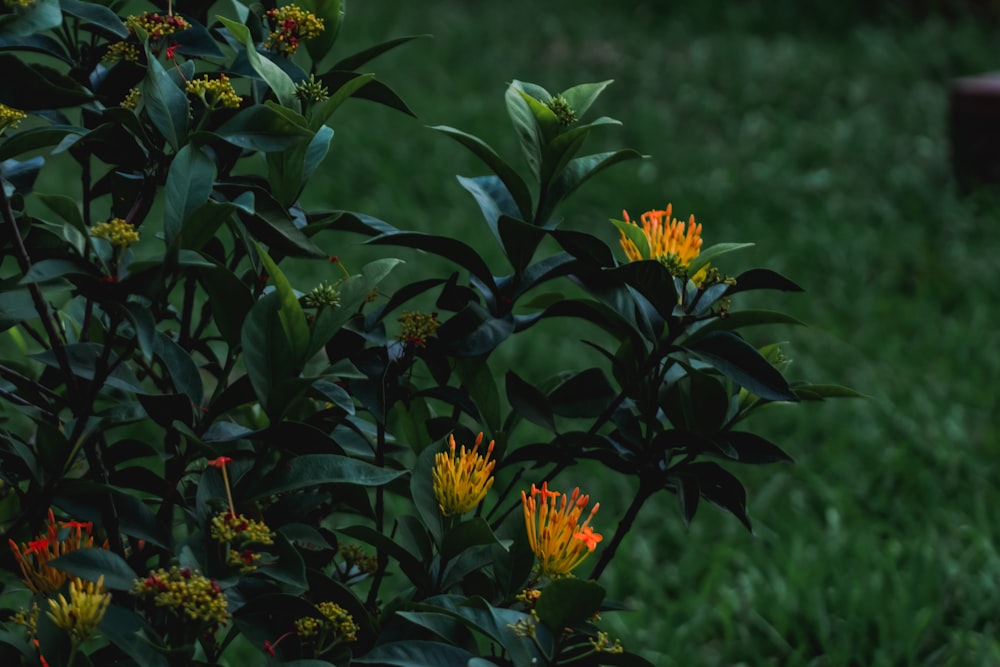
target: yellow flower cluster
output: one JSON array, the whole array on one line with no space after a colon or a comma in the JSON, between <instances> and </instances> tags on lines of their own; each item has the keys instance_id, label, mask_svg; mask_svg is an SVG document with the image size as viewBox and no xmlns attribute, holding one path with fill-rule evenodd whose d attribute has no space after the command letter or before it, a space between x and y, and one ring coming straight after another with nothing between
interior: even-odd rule
<instances>
[{"instance_id":1,"label":"yellow flower cluster","mask_svg":"<svg viewBox=\"0 0 1000 667\"><path fill-rule=\"evenodd\" d=\"M26 544L19 545L10 539L9 544L23 575L24 582L31 591L40 595L48 595L60 589L71 577L67 574L50 566L49 562L69 552L94 546L94 539L91 533L93 524L73 521L56 522L53 512L50 508L45 532ZM106 541L101 548L108 548Z\"/></svg>"},{"instance_id":2,"label":"yellow flower cluster","mask_svg":"<svg viewBox=\"0 0 1000 667\"><path fill-rule=\"evenodd\" d=\"M427 314L409 311L404 311L398 319L401 326L400 338L404 343L408 343L422 348L426 346L426 339L435 334L440 325L436 313Z\"/></svg>"},{"instance_id":3,"label":"yellow flower cluster","mask_svg":"<svg viewBox=\"0 0 1000 667\"><path fill-rule=\"evenodd\" d=\"M7 128L16 128L21 121L27 118L27 114L19 110L12 108L0 103L0 133Z\"/></svg>"},{"instance_id":4,"label":"yellow flower cluster","mask_svg":"<svg viewBox=\"0 0 1000 667\"><path fill-rule=\"evenodd\" d=\"M236 93L229 78L224 74L220 74L218 79L211 79L207 74L200 78L189 81L186 86L186 92L198 96L208 109L223 108L239 108L243 99Z\"/></svg>"},{"instance_id":5,"label":"yellow flower cluster","mask_svg":"<svg viewBox=\"0 0 1000 667\"><path fill-rule=\"evenodd\" d=\"M127 94L121 103L120 106L127 109L134 110L138 105L142 94L139 88L136 87L129 90Z\"/></svg>"},{"instance_id":6,"label":"yellow flower cluster","mask_svg":"<svg viewBox=\"0 0 1000 667\"><path fill-rule=\"evenodd\" d=\"M184 30L190 27L187 21L179 16L171 14L166 16L155 13L145 13L138 15L132 15L127 18L126 24L134 34L137 28L141 28L148 34L150 39L154 41Z\"/></svg>"},{"instance_id":7,"label":"yellow flower cluster","mask_svg":"<svg viewBox=\"0 0 1000 667\"><path fill-rule=\"evenodd\" d=\"M106 63L114 63L122 60L135 63L138 62L140 57L137 45L131 42L124 41L120 41L110 45L102 60Z\"/></svg>"},{"instance_id":8,"label":"yellow flower cluster","mask_svg":"<svg viewBox=\"0 0 1000 667\"><path fill-rule=\"evenodd\" d=\"M540 489L532 484L530 497L522 491L522 501L527 532L531 549L539 561L538 568L541 575L553 578L568 575L595 549L597 543L603 539L601 535L594 532L589 524L599 507L599 503L595 504L585 521L581 524L580 519L589 501L589 495L581 495L577 487L570 496L547 489L547 483L543 483Z\"/></svg>"},{"instance_id":9,"label":"yellow flower cluster","mask_svg":"<svg viewBox=\"0 0 1000 667\"><path fill-rule=\"evenodd\" d=\"M66 631L75 645L84 641L95 631L103 618L111 601L111 596L103 586L103 575L95 582L85 582L76 578L70 580L69 601L61 593L57 599L48 600L50 609L47 614L58 627Z\"/></svg>"},{"instance_id":10,"label":"yellow flower cluster","mask_svg":"<svg viewBox=\"0 0 1000 667\"><path fill-rule=\"evenodd\" d=\"M694 214L691 215L687 224L678 222L677 218L672 218L672 205L668 204L666 210L654 210L641 214L641 228L648 242L649 256L645 256L631 239L622 230L620 242L622 248L630 261L638 261L646 259L654 259L660 262L675 276L686 275L688 266L699 255L702 244L701 233L702 226L695 223ZM627 211L623 211L624 221L638 227L629 217ZM691 279L700 284L699 278L703 278L703 272L700 271Z\"/></svg>"},{"instance_id":11,"label":"yellow flower cluster","mask_svg":"<svg viewBox=\"0 0 1000 667\"><path fill-rule=\"evenodd\" d=\"M468 451L463 444L460 451L456 454L456 442L453 435L449 435L449 452L442 452L435 455L435 464L432 475L433 481L433 491L443 516L461 515L475 508L485 497L494 480L492 473L496 462L489 459L494 447L494 441L490 441L485 456L478 454L478 448L483 439L483 432L477 436L474 446Z\"/></svg>"},{"instance_id":12,"label":"yellow flower cluster","mask_svg":"<svg viewBox=\"0 0 1000 667\"><path fill-rule=\"evenodd\" d=\"M349 572L356 567L361 573L368 574L373 574L377 569L377 557L366 554L361 546L354 544L344 544L339 547L339 551L345 562L345 569Z\"/></svg>"},{"instance_id":13,"label":"yellow flower cluster","mask_svg":"<svg viewBox=\"0 0 1000 667\"><path fill-rule=\"evenodd\" d=\"M604 652L612 654L622 654L624 650L620 640L615 639L612 643L607 632L599 631L596 638L590 638L589 641L595 652Z\"/></svg>"},{"instance_id":14,"label":"yellow flower cluster","mask_svg":"<svg viewBox=\"0 0 1000 667\"><path fill-rule=\"evenodd\" d=\"M16 625L20 625L26 628L30 636L33 637L37 635L37 624L39 612L39 608L37 603L33 602L29 610L18 610L15 614L11 616L10 621Z\"/></svg>"},{"instance_id":15,"label":"yellow flower cluster","mask_svg":"<svg viewBox=\"0 0 1000 667\"><path fill-rule=\"evenodd\" d=\"M266 14L272 26L272 31L263 46L271 51L290 56L297 50L302 40L317 37L324 29L324 20L294 4L290 4L279 8L268 10Z\"/></svg>"},{"instance_id":16,"label":"yellow flower cluster","mask_svg":"<svg viewBox=\"0 0 1000 667\"><path fill-rule=\"evenodd\" d=\"M190 569L173 566L169 571L162 568L150 572L148 578L136 580L132 590L133 595L151 597L155 606L167 608L192 620L223 624L229 619L228 604L219 584Z\"/></svg>"},{"instance_id":17,"label":"yellow flower cluster","mask_svg":"<svg viewBox=\"0 0 1000 667\"><path fill-rule=\"evenodd\" d=\"M139 234L131 224L120 218L114 218L107 222L98 224L93 226L90 231L92 236L106 240L113 246L125 248L139 241Z\"/></svg>"},{"instance_id":18,"label":"yellow flower cluster","mask_svg":"<svg viewBox=\"0 0 1000 667\"><path fill-rule=\"evenodd\" d=\"M238 542L242 544L253 543L269 545L273 543L273 533L265 523L252 520L241 514L236 514L227 510L212 518L210 531L212 536L221 543L230 542Z\"/></svg>"},{"instance_id":19,"label":"yellow flower cluster","mask_svg":"<svg viewBox=\"0 0 1000 667\"><path fill-rule=\"evenodd\" d=\"M322 620L314 617L300 617L295 621L296 633L301 637L308 637L317 635L322 631L331 632L333 644L341 641L352 642L357 641L357 633L360 629L350 613L335 603L327 601L317 605L317 609L326 617Z\"/></svg>"}]
</instances>

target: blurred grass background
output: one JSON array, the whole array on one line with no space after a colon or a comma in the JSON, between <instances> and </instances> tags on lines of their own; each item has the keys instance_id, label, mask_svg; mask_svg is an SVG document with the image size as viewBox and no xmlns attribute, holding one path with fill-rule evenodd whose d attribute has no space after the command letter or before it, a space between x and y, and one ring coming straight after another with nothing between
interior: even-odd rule
<instances>
[{"instance_id":1,"label":"blurred grass background","mask_svg":"<svg viewBox=\"0 0 1000 667\"><path fill-rule=\"evenodd\" d=\"M850 385L872 398L764 411L752 426L781 444L797 459L796 465L736 471L748 484L756 536L748 535L734 519L707 505L687 530L671 495L653 498L602 582L636 611L605 615L604 627L657 665L863 665L1000 665L1000 586L997 393L1000 360L996 310L1000 297L1000 216L991 197L960 197L950 172L946 125L948 89L952 78L999 68L998 25L983 14L922 4L908 12L884 3L752 2L747 3L562 0L487 3L453 0L351 2L338 47L342 56L384 39L415 33L433 34L375 61L370 67L412 105L418 120L363 102L352 102L333 119L336 131L331 156L306 199L311 205L362 211L402 227L453 235L496 258L477 208L453 177L484 172L457 144L425 128L444 123L477 134L522 167L503 105L504 87L513 78L535 82L554 92L582 82L616 79L590 113L615 117L625 123L588 148L633 147L652 157L613 168L580 190L562 211L566 226L595 231L615 241L608 218L673 204L679 217L695 212L707 244L728 240L757 243L723 268L732 275L752 265L778 270L806 287L806 295L768 294L752 303L790 311L811 327L772 330L755 343L786 339L793 377ZM503 361L533 381L580 362L588 332L575 325L541 330L505 351ZM609 536L631 492L629 485L588 467L569 471L561 485L581 484L603 505L597 521ZM336 253L355 264L388 251L354 246L361 239L336 237ZM416 275L435 275L441 264L392 248Z\"/></svg>"}]
</instances>

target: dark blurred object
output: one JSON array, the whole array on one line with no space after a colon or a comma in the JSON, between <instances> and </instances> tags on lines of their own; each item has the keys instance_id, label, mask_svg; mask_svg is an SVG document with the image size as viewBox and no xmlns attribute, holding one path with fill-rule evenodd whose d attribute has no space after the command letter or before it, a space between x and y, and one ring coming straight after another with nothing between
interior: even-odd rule
<instances>
[{"instance_id":1,"label":"dark blurred object","mask_svg":"<svg viewBox=\"0 0 1000 667\"><path fill-rule=\"evenodd\" d=\"M949 116L950 135L953 169L961 190L967 193L979 185L1000 185L1000 72L956 79L951 89Z\"/></svg>"}]
</instances>

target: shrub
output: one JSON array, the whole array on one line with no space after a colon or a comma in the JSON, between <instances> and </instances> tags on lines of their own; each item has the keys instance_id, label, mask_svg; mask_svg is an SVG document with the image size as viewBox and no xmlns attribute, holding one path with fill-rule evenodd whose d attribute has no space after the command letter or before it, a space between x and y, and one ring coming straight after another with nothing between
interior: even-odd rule
<instances>
[{"instance_id":1,"label":"shrub","mask_svg":"<svg viewBox=\"0 0 1000 667\"><path fill-rule=\"evenodd\" d=\"M177 2L152 12L120 17L121 1L5 0L0 20L0 128L0 292L2 413L0 527L11 544L7 581L22 579L28 592L9 606L0 648L5 664L229 664L251 660L306 665L649 664L600 630L599 612L616 608L598 582L646 500L661 489L676 493L684 520L692 520L702 499L721 506L750 528L743 486L724 463L764 464L789 459L782 449L738 425L766 405L851 394L841 387L787 383L779 346L756 349L739 334L744 327L795 321L775 311L733 309L741 291L799 289L792 281L764 268L727 276L723 256L746 244L702 245L702 225L676 220L670 207L612 221L620 235L621 256L592 233L563 230L556 215L559 204L599 171L642 155L627 149L580 156L588 135L619 123L607 117L583 120L609 82L575 85L555 95L529 82L512 81L503 99L528 167L527 178L479 138L448 126L433 129L467 147L493 173L461 178L510 266L500 276L462 239L410 232L357 212L302 209L298 197L331 146L333 112L354 97L410 111L391 88L360 69L406 37L336 59L334 45L344 17L342 2L317 0L270 8L232 3ZM536 386L513 370L499 379L489 366L493 350L550 318L587 320L614 343L586 342L606 363L567 370ZM421 277L385 293L398 259L381 258L354 272L320 245L323 238L364 234L372 245L415 249L441 256L462 269L444 277ZM638 490L616 528L584 491L562 488L558 473L584 459L638 480ZM70 157L74 182L55 193L33 189L47 156ZM561 250L539 258L546 238ZM413 306L432 298L434 313ZM588 561L590 578L573 576Z\"/></svg>"}]
</instances>

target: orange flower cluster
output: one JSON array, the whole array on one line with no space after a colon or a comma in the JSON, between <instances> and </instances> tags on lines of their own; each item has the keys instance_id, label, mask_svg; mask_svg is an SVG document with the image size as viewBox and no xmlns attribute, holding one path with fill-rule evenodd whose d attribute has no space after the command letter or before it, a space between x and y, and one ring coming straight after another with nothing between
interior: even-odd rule
<instances>
[{"instance_id":1,"label":"orange flower cluster","mask_svg":"<svg viewBox=\"0 0 1000 667\"><path fill-rule=\"evenodd\" d=\"M61 588L71 576L50 566L49 562L69 552L94 546L94 539L92 535L92 522L56 521L50 508L48 515L48 522L45 532L32 541L19 545L10 539L9 543L23 575L25 583L30 590L37 594L48 595ZM109 548L106 540L100 548Z\"/></svg>"},{"instance_id":2,"label":"orange flower cluster","mask_svg":"<svg viewBox=\"0 0 1000 667\"><path fill-rule=\"evenodd\" d=\"M580 519L589 501L589 495L581 495L578 487L569 495L549 490L545 481L540 489L532 484L530 496L522 492L522 501L527 532L531 548L539 562L538 569L540 574L551 578L569 575L595 548L597 543L604 539L589 524L599 507L599 503L595 504L586 519L581 525Z\"/></svg>"},{"instance_id":3,"label":"orange flower cluster","mask_svg":"<svg viewBox=\"0 0 1000 667\"><path fill-rule=\"evenodd\" d=\"M701 232L702 226L696 223L692 213L687 224L683 223L672 217L672 205L668 204L666 210L653 210L643 213L641 217L641 228L647 242L648 256L622 230L620 244L630 262L651 259L659 261L674 275L685 275L691 262L699 255L702 244ZM638 227L630 218L627 211L623 211L624 221ZM697 283L702 270L692 278Z\"/></svg>"}]
</instances>

